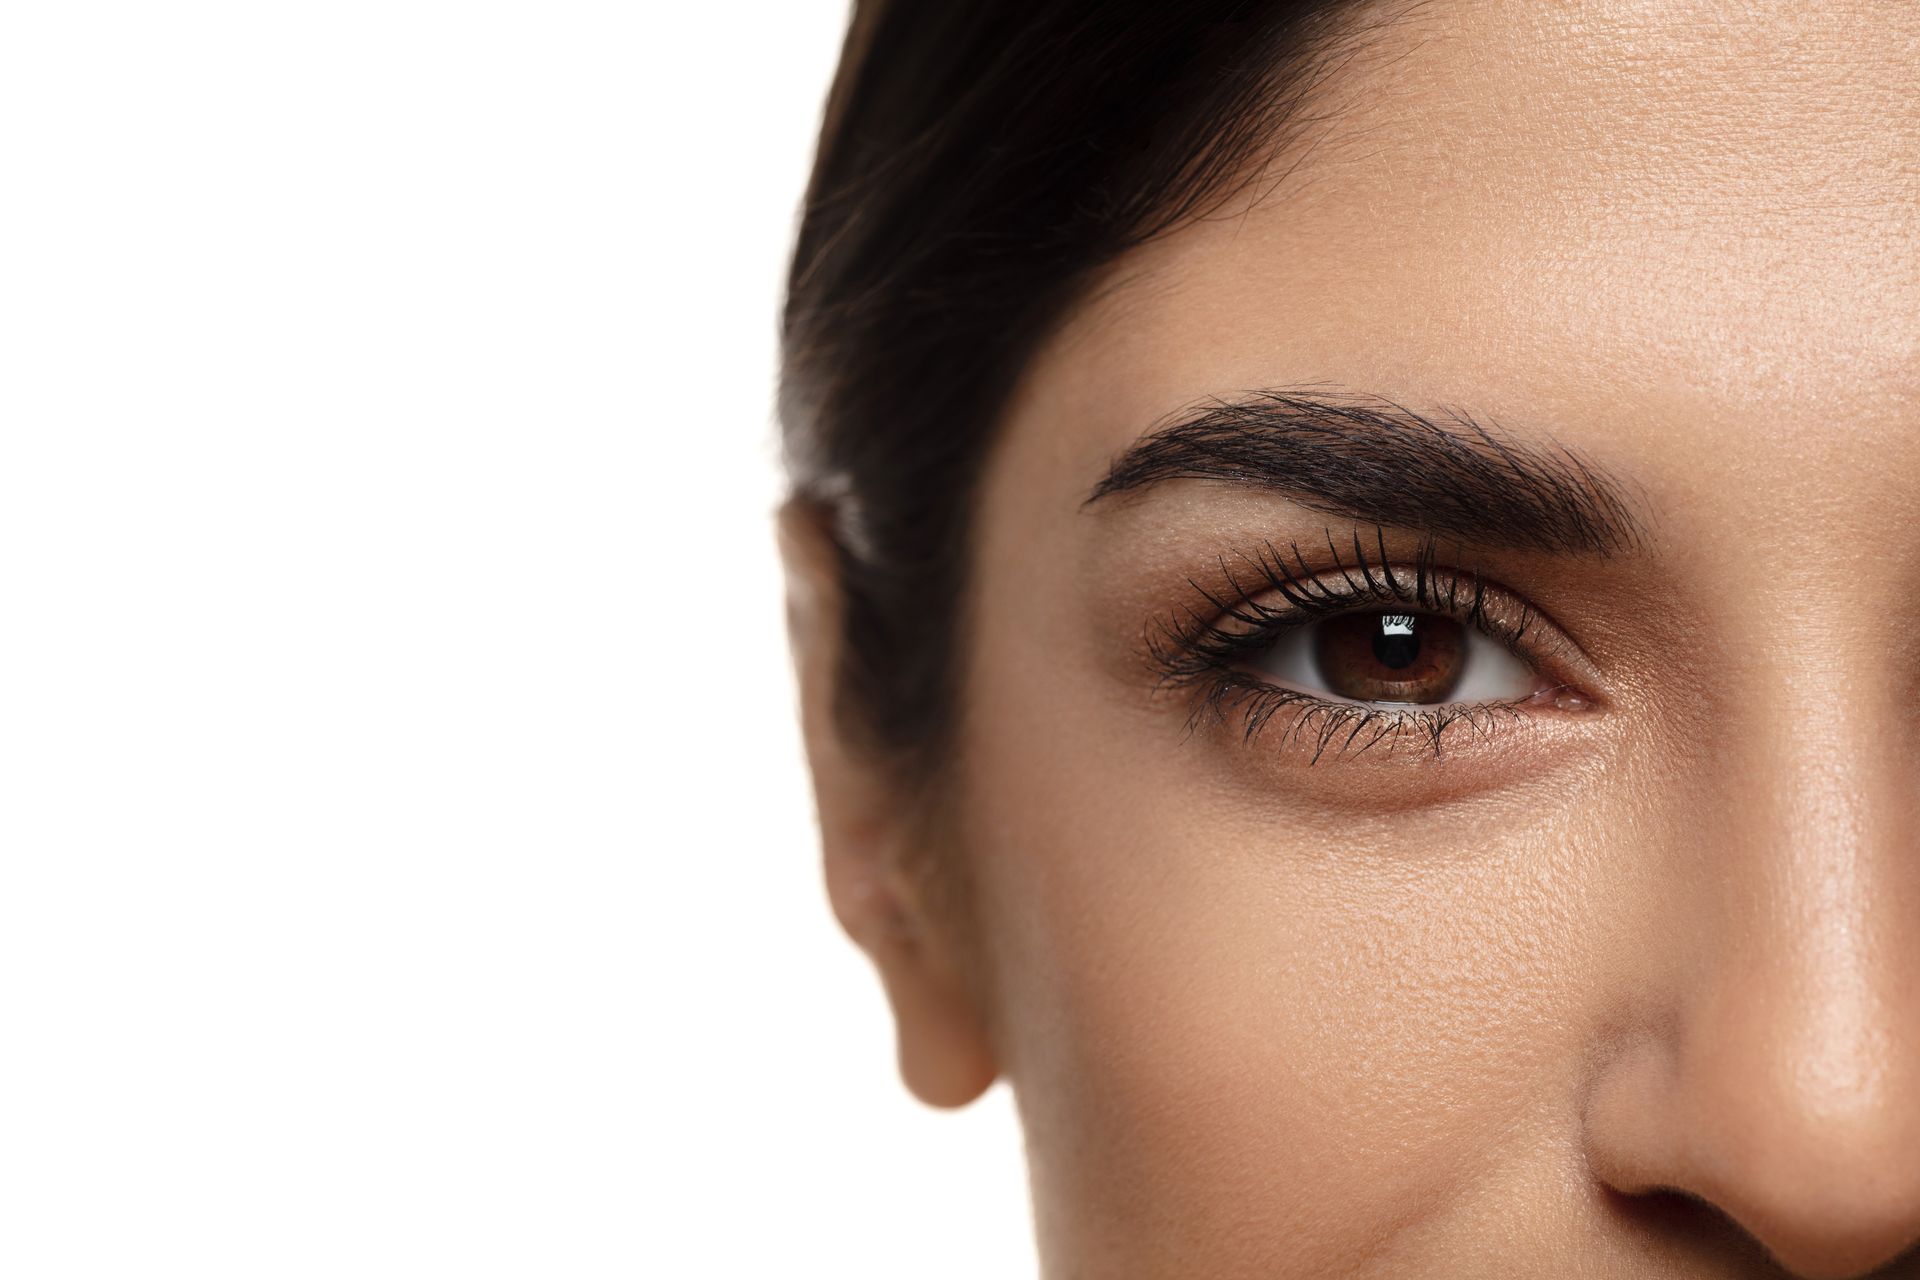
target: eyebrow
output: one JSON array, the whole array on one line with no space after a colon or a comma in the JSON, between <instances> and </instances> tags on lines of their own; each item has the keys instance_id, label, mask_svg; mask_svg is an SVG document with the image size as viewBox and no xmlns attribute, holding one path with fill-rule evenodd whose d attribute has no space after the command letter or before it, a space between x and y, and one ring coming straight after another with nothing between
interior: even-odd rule
<instances>
[{"instance_id":1,"label":"eyebrow","mask_svg":"<svg viewBox=\"0 0 1920 1280\"><path fill-rule=\"evenodd\" d=\"M1116 459L1085 505L1178 479L1216 480L1280 494L1312 509L1382 525L1451 535L1485 546L1604 556L1640 546L1645 532L1619 482L1572 450L1545 438L1532 443L1455 408L1424 415L1382 397L1259 390L1234 400L1214 399L1149 432Z\"/></svg>"}]
</instances>

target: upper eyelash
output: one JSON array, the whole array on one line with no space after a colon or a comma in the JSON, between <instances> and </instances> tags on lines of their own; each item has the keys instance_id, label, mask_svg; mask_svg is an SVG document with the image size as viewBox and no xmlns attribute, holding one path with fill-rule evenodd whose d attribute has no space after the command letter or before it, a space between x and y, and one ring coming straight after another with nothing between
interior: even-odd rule
<instances>
[{"instance_id":1,"label":"upper eyelash","mask_svg":"<svg viewBox=\"0 0 1920 1280\"><path fill-rule=\"evenodd\" d=\"M1517 703L1440 704L1433 707L1388 709L1327 699L1246 676L1237 669L1238 661L1266 650L1288 631L1369 603L1403 603L1450 615L1498 640L1518 654L1535 617L1531 606L1523 603L1518 617L1496 621L1486 613L1486 584L1477 573L1438 568L1438 540L1428 536L1413 555L1411 571L1396 568L1386 549L1384 529L1373 531L1379 559L1373 562L1357 529L1353 534L1350 564L1328 529L1326 537L1333 568L1314 572L1296 542L1288 544L1291 560L1269 541L1252 554L1240 553L1245 569L1238 575L1222 556L1218 567L1236 599L1230 602L1190 579L1189 584L1211 613L1193 605L1165 620L1148 641L1148 654L1160 677L1155 688L1182 687L1196 692L1187 730L1195 731L1203 720L1227 721L1235 711L1244 716L1243 739L1251 744L1285 708L1297 709L1281 743L1312 733L1314 764L1329 750L1359 754L1385 741L1389 755L1408 736L1439 755L1446 731L1462 726L1484 736L1503 719L1524 719L1527 711ZM1277 594L1288 603L1282 608L1262 602L1264 594ZM1251 591L1240 582L1248 574L1257 579Z\"/></svg>"}]
</instances>

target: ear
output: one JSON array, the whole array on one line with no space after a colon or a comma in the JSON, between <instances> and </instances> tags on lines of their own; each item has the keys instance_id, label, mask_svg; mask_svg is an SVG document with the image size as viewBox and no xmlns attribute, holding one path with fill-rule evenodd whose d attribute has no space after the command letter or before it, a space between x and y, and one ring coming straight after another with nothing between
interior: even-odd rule
<instances>
[{"instance_id":1,"label":"ear","mask_svg":"<svg viewBox=\"0 0 1920 1280\"><path fill-rule=\"evenodd\" d=\"M836 686L840 672L843 594L840 563L828 511L794 500L780 510L778 528L787 586L788 627L797 670L802 728L815 791L829 899L841 926L877 967L895 1018L900 1071L907 1086L923 1103L953 1108L973 1101L998 1075L983 1017L955 954L955 940L930 909L921 884L907 870L920 831L910 799L874 752L848 739L837 715Z\"/></svg>"}]
</instances>

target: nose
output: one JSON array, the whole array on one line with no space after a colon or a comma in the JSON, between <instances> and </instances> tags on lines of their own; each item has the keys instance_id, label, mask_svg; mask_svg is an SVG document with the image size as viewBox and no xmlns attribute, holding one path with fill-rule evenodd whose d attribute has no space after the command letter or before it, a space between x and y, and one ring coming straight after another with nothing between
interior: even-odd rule
<instances>
[{"instance_id":1,"label":"nose","mask_svg":"<svg viewBox=\"0 0 1920 1280\"><path fill-rule=\"evenodd\" d=\"M1909 790L1883 745L1856 764L1790 762L1763 771L1777 783L1767 798L1726 796L1706 835L1680 862L1687 868L1670 879L1660 975L1642 995L1641 1017L1592 1079L1584 1122L1588 1158L1596 1177L1623 1195L1681 1192L1718 1208L1789 1271L1808 1280L1848 1280L1884 1267L1920 1242L1920 957L1920 858L1909 821Z\"/></svg>"}]
</instances>

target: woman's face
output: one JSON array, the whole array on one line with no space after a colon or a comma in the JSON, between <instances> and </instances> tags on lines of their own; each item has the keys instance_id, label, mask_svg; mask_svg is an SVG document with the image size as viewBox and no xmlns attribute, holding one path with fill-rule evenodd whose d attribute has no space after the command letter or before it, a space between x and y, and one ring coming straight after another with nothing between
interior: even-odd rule
<instances>
[{"instance_id":1,"label":"woman's face","mask_svg":"<svg viewBox=\"0 0 1920 1280\"><path fill-rule=\"evenodd\" d=\"M1054 1276L1853 1276L1896 1263L1920 1237L1920 391L1920 8L1902 4L1510 3L1428 5L1364 35L1319 91L1301 137L1240 203L1126 258L1032 364L978 504L950 850L969 872L992 1052L1025 1117L1044 1260Z\"/></svg>"}]
</instances>

